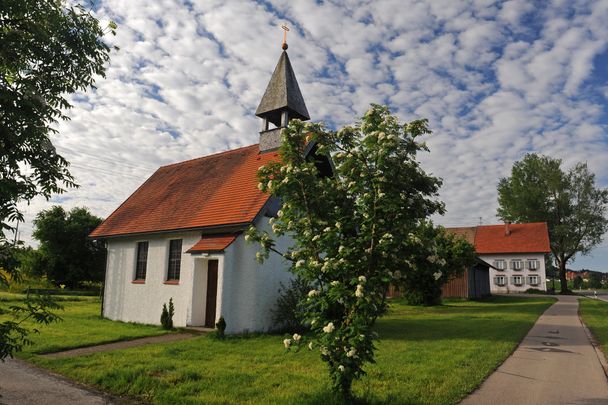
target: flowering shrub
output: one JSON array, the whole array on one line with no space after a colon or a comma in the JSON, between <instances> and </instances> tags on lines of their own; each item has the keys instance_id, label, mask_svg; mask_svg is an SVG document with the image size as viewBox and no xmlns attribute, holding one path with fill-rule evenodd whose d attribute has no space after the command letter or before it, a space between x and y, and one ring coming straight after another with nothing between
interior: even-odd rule
<instances>
[{"instance_id":1,"label":"flowering shrub","mask_svg":"<svg viewBox=\"0 0 608 405\"><path fill-rule=\"evenodd\" d=\"M282 205L275 218L271 219L273 235L250 228L246 238L262 245L257 257L261 262L273 251L281 254L292 262L291 271L312 287L302 302L312 337L306 342L298 333L283 341L286 350L298 350L305 345L311 350L317 350L328 366L334 389L346 398L350 398L352 382L364 374L363 365L374 361L374 341L377 337L373 329L376 319L385 312L387 305L385 296L389 284L407 278L413 263L428 256L424 240L414 236L420 229L421 223L430 215L443 212L443 204L436 199L441 180L424 173L416 159L416 153L428 149L418 137L430 133L425 119L402 124L383 106L373 105L358 123L335 132L325 130L322 125L294 120L282 131L281 162L269 164L259 169L260 189L281 198ZM294 244L288 252L276 252L273 238L287 233L294 238ZM331 155L335 164L334 176L321 176L318 156ZM305 157L305 147L314 144L312 153Z\"/></svg>"}]
</instances>

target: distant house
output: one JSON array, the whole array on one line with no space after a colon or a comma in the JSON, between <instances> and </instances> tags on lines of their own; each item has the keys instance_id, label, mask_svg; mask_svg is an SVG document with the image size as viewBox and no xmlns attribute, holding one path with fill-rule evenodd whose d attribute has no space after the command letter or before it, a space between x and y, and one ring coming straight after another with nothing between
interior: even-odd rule
<instances>
[{"instance_id":1,"label":"distant house","mask_svg":"<svg viewBox=\"0 0 608 405\"><path fill-rule=\"evenodd\" d=\"M257 170L263 165L279 159L277 150L281 142L281 129L293 118L308 120L309 116L288 56L284 50L255 114L263 120L258 144L161 167L148 179L97 228L89 237L106 241L107 259L102 315L115 320L153 324L159 323L163 303L172 298L175 306L174 325L180 327L191 325L213 327L220 315L227 321L227 332L264 331L272 328L272 311L276 303L280 283L287 283L292 276L281 256L273 254L261 265L255 259L258 247L245 242L243 232L252 225L263 231L273 233L268 220L278 212L279 200L258 190ZM327 157L316 154L315 144L308 144L305 154L318 164L321 172L331 176L331 166ZM276 249L286 251L293 241L285 235L277 240Z\"/></svg>"},{"instance_id":2,"label":"distant house","mask_svg":"<svg viewBox=\"0 0 608 405\"><path fill-rule=\"evenodd\" d=\"M501 225L489 225L459 228L447 228L453 232L464 236L474 244L477 253L480 259L490 264L489 275L491 293L502 293L523 292L530 288L546 291L545 254L550 252L548 229L546 223L507 224Z\"/></svg>"}]
</instances>

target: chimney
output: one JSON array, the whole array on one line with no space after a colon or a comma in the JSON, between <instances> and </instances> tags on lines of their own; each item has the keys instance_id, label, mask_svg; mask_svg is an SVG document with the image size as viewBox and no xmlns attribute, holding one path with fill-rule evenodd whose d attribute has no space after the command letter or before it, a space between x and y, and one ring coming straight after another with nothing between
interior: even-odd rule
<instances>
[{"instance_id":1,"label":"chimney","mask_svg":"<svg viewBox=\"0 0 608 405\"><path fill-rule=\"evenodd\" d=\"M505 236L510 236L511 234L510 225L510 221L506 221L505 224Z\"/></svg>"}]
</instances>

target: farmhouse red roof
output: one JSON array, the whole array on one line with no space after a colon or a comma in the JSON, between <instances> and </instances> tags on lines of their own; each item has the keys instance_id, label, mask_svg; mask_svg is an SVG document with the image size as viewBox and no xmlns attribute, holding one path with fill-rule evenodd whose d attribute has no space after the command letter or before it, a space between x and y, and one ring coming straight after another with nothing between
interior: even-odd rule
<instances>
[{"instance_id":1,"label":"farmhouse red roof","mask_svg":"<svg viewBox=\"0 0 608 405\"><path fill-rule=\"evenodd\" d=\"M447 230L452 233L463 237L469 242L474 244L478 254L506 253L546 253L550 252L549 238L547 225L543 222L537 223L510 224L509 229L510 233L507 235L505 224L497 225L489 225L472 227L448 228Z\"/></svg>"},{"instance_id":2,"label":"farmhouse red roof","mask_svg":"<svg viewBox=\"0 0 608 405\"><path fill-rule=\"evenodd\" d=\"M200 240L186 252L190 253L215 252L219 252L225 250L236 238L239 234L226 234L222 235L206 235L202 236Z\"/></svg>"},{"instance_id":3,"label":"farmhouse red roof","mask_svg":"<svg viewBox=\"0 0 608 405\"><path fill-rule=\"evenodd\" d=\"M270 152L260 154L258 144L249 146L161 167L88 236L95 238L144 233L246 223L252 221L270 197L258 189L257 171L259 167L269 162L278 160L278 153Z\"/></svg>"}]
</instances>

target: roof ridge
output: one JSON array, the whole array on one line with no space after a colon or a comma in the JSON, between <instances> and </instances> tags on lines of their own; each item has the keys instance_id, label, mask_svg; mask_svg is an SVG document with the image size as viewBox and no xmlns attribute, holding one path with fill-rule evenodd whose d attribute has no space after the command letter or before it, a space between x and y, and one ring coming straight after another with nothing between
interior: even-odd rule
<instances>
[{"instance_id":1,"label":"roof ridge","mask_svg":"<svg viewBox=\"0 0 608 405\"><path fill-rule=\"evenodd\" d=\"M180 165L182 164L205 159L213 157L217 157L228 153L235 152L239 151L239 150L251 148L255 146L259 147L259 143L255 143L257 144L253 144L237 148L214 153L212 154L203 156L182 161L160 166L159 168L167 168L173 166Z\"/></svg>"}]
</instances>

